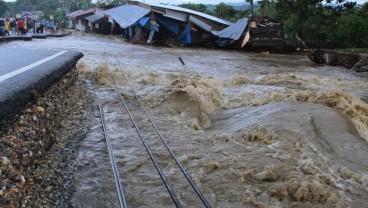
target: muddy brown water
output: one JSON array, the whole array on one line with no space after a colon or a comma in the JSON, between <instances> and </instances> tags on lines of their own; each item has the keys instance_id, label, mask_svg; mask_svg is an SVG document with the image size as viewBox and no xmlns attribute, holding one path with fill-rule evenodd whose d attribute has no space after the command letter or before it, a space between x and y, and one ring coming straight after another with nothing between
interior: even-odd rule
<instances>
[{"instance_id":1,"label":"muddy brown water","mask_svg":"<svg viewBox=\"0 0 368 208\"><path fill-rule=\"evenodd\" d=\"M316 66L303 56L251 53L193 48L167 48L133 45L124 42L118 37L98 36L75 34L62 38L6 43L17 47L55 49L75 49L85 53L77 68L83 72L94 71L99 67L103 67L95 81L108 84L94 86L95 104L103 104L106 115L107 128L112 141L127 201L128 207L174 207L172 202L123 108L114 89L109 83L106 68L115 76L123 96L130 101L133 97L130 87L139 95L154 120L175 153L213 207L364 207L368 199L368 107L367 103L368 85L366 74L358 74L341 67ZM118 202L107 151L97 109L90 121L91 127L80 147L75 176L76 191L73 198L74 207L118 207ZM167 177L171 180L184 207L203 207L184 180L178 180L177 169L173 162L162 162L162 166ZM169 156L161 147L153 150L160 161L165 161ZM153 145L158 141L154 139L148 142ZM186 65L181 64L178 57L182 58ZM133 106L133 112L139 107ZM149 126L142 126L143 131Z\"/></svg>"}]
</instances>

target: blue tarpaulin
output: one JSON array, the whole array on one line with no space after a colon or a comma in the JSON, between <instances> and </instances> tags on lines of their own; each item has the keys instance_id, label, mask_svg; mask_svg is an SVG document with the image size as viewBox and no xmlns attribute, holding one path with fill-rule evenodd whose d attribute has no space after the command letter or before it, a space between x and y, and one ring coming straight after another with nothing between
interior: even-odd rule
<instances>
[{"instance_id":1,"label":"blue tarpaulin","mask_svg":"<svg viewBox=\"0 0 368 208\"><path fill-rule=\"evenodd\" d=\"M149 24L148 24L151 18L149 17L145 17L141 18L138 22L134 24L134 26L139 25L140 25L145 28L157 32L159 31L158 25L152 22Z\"/></svg>"},{"instance_id":2,"label":"blue tarpaulin","mask_svg":"<svg viewBox=\"0 0 368 208\"><path fill-rule=\"evenodd\" d=\"M184 43L188 44L191 43L191 36L190 32L191 28L190 24L188 23L186 27L182 33L178 36L178 40L180 43Z\"/></svg>"},{"instance_id":3,"label":"blue tarpaulin","mask_svg":"<svg viewBox=\"0 0 368 208\"><path fill-rule=\"evenodd\" d=\"M159 23L161 24L176 35L178 34L179 28L179 22L173 19L168 18L161 16L157 16L156 18Z\"/></svg>"},{"instance_id":4,"label":"blue tarpaulin","mask_svg":"<svg viewBox=\"0 0 368 208\"><path fill-rule=\"evenodd\" d=\"M150 19L150 17L144 17L140 19L139 22L143 28L146 24L147 24Z\"/></svg>"},{"instance_id":5,"label":"blue tarpaulin","mask_svg":"<svg viewBox=\"0 0 368 208\"><path fill-rule=\"evenodd\" d=\"M157 24L155 23L152 24L152 22L149 28L149 29L154 31L157 32L159 31L159 28Z\"/></svg>"}]
</instances>

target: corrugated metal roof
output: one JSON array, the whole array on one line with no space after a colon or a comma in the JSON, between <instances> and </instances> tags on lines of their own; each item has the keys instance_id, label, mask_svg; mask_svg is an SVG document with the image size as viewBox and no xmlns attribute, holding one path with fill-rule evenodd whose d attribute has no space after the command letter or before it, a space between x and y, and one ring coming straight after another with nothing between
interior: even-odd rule
<instances>
[{"instance_id":1,"label":"corrugated metal roof","mask_svg":"<svg viewBox=\"0 0 368 208\"><path fill-rule=\"evenodd\" d=\"M212 28L212 27L204 22L193 16L191 16L190 15L189 20L199 27L206 31L206 32L210 32Z\"/></svg>"},{"instance_id":2,"label":"corrugated metal roof","mask_svg":"<svg viewBox=\"0 0 368 208\"><path fill-rule=\"evenodd\" d=\"M69 17L75 17L75 15L77 15L85 10L78 10L73 12L72 12L66 15Z\"/></svg>"},{"instance_id":3,"label":"corrugated metal roof","mask_svg":"<svg viewBox=\"0 0 368 208\"><path fill-rule=\"evenodd\" d=\"M67 15L68 17L72 18L76 18L80 16L86 15L90 13L94 13L95 11L95 9L89 9L87 10L79 10L71 13Z\"/></svg>"},{"instance_id":4,"label":"corrugated metal roof","mask_svg":"<svg viewBox=\"0 0 368 208\"><path fill-rule=\"evenodd\" d=\"M154 3L140 2L141 3L151 6L156 7L158 7L171 10L183 12L205 18L212 21L225 25L230 25L235 24L226 20L215 17L204 13L188 9L176 6L167 5L159 4ZM136 1L138 2L140 1Z\"/></svg>"},{"instance_id":5,"label":"corrugated metal roof","mask_svg":"<svg viewBox=\"0 0 368 208\"><path fill-rule=\"evenodd\" d=\"M103 16L97 14L93 14L84 18L86 19L90 22L94 23L103 18Z\"/></svg>"},{"instance_id":6,"label":"corrugated metal roof","mask_svg":"<svg viewBox=\"0 0 368 208\"><path fill-rule=\"evenodd\" d=\"M213 34L222 38L237 40L241 37L248 24L248 18L244 18L240 19L235 23L220 31L212 31L212 35Z\"/></svg>"},{"instance_id":7,"label":"corrugated metal roof","mask_svg":"<svg viewBox=\"0 0 368 208\"><path fill-rule=\"evenodd\" d=\"M103 13L110 16L124 29L132 25L138 21L140 19L149 13L150 13L150 10L138 6L132 5L126 5L118 7L108 10L107 10Z\"/></svg>"}]
</instances>

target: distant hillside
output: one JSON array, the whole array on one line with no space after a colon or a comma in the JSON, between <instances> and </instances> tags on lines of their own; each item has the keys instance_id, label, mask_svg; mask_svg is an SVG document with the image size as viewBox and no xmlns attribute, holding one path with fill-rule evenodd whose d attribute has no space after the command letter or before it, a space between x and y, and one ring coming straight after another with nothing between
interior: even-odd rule
<instances>
[{"instance_id":1,"label":"distant hillside","mask_svg":"<svg viewBox=\"0 0 368 208\"><path fill-rule=\"evenodd\" d=\"M244 1L245 2L231 3L225 3L228 5L232 6L234 9L239 10L244 10L250 8L250 3L248 3Z\"/></svg>"},{"instance_id":2,"label":"distant hillside","mask_svg":"<svg viewBox=\"0 0 368 208\"><path fill-rule=\"evenodd\" d=\"M224 3L227 5L231 6L236 10L243 10L250 9L250 4L244 1L245 2L231 3ZM216 6L217 5L211 4L206 4L206 7L210 10L214 10ZM254 7L256 9L258 5L255 2Z\"/></svg>"}]
</instances>

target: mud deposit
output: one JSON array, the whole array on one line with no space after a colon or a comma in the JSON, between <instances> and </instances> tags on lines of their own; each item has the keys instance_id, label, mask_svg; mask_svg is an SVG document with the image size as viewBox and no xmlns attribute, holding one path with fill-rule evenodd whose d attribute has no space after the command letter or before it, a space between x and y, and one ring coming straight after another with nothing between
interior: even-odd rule
<instances>
[{"instance_id":1,"label":"mud deposit","mask_svg":"<svg viewBox=\"0 0 368 208\"><path fill-rule=\"evenodd\" d=\"M365 207L368 200L368 106L366 102L368 85L367 78L343 68L313 65L306 57L293 55L278 55L182 48L178 49L147 47L127 44L117 37L92 36L75 34L65 38L12 43L19 47L61 49L73 48L83 52L84 56L76 67L95 83L94 90L95 104L103 104L109 133L114 147L128 206L133 207L173 207L173 204L124 110L112 85L110 75L116 76L120 90L127 100L134 99L130 87L140 96L147 109L173 150L213 207ZM77 161L78 167L74 177L76 190L72 200L74 207L113 207L118 205L110 164L98 114L96 110L91 122L91 127L81 144ZM168 178L172 180L184 207L202 207L200 201L195 198L185 182L177 181L174 174L175 166L170 163L161 165ZM163 159L170 156L159 148L153 151L157 157ZM182 58L186 65L182 66L177 57Z\"/></svg>"}]
</instances>

